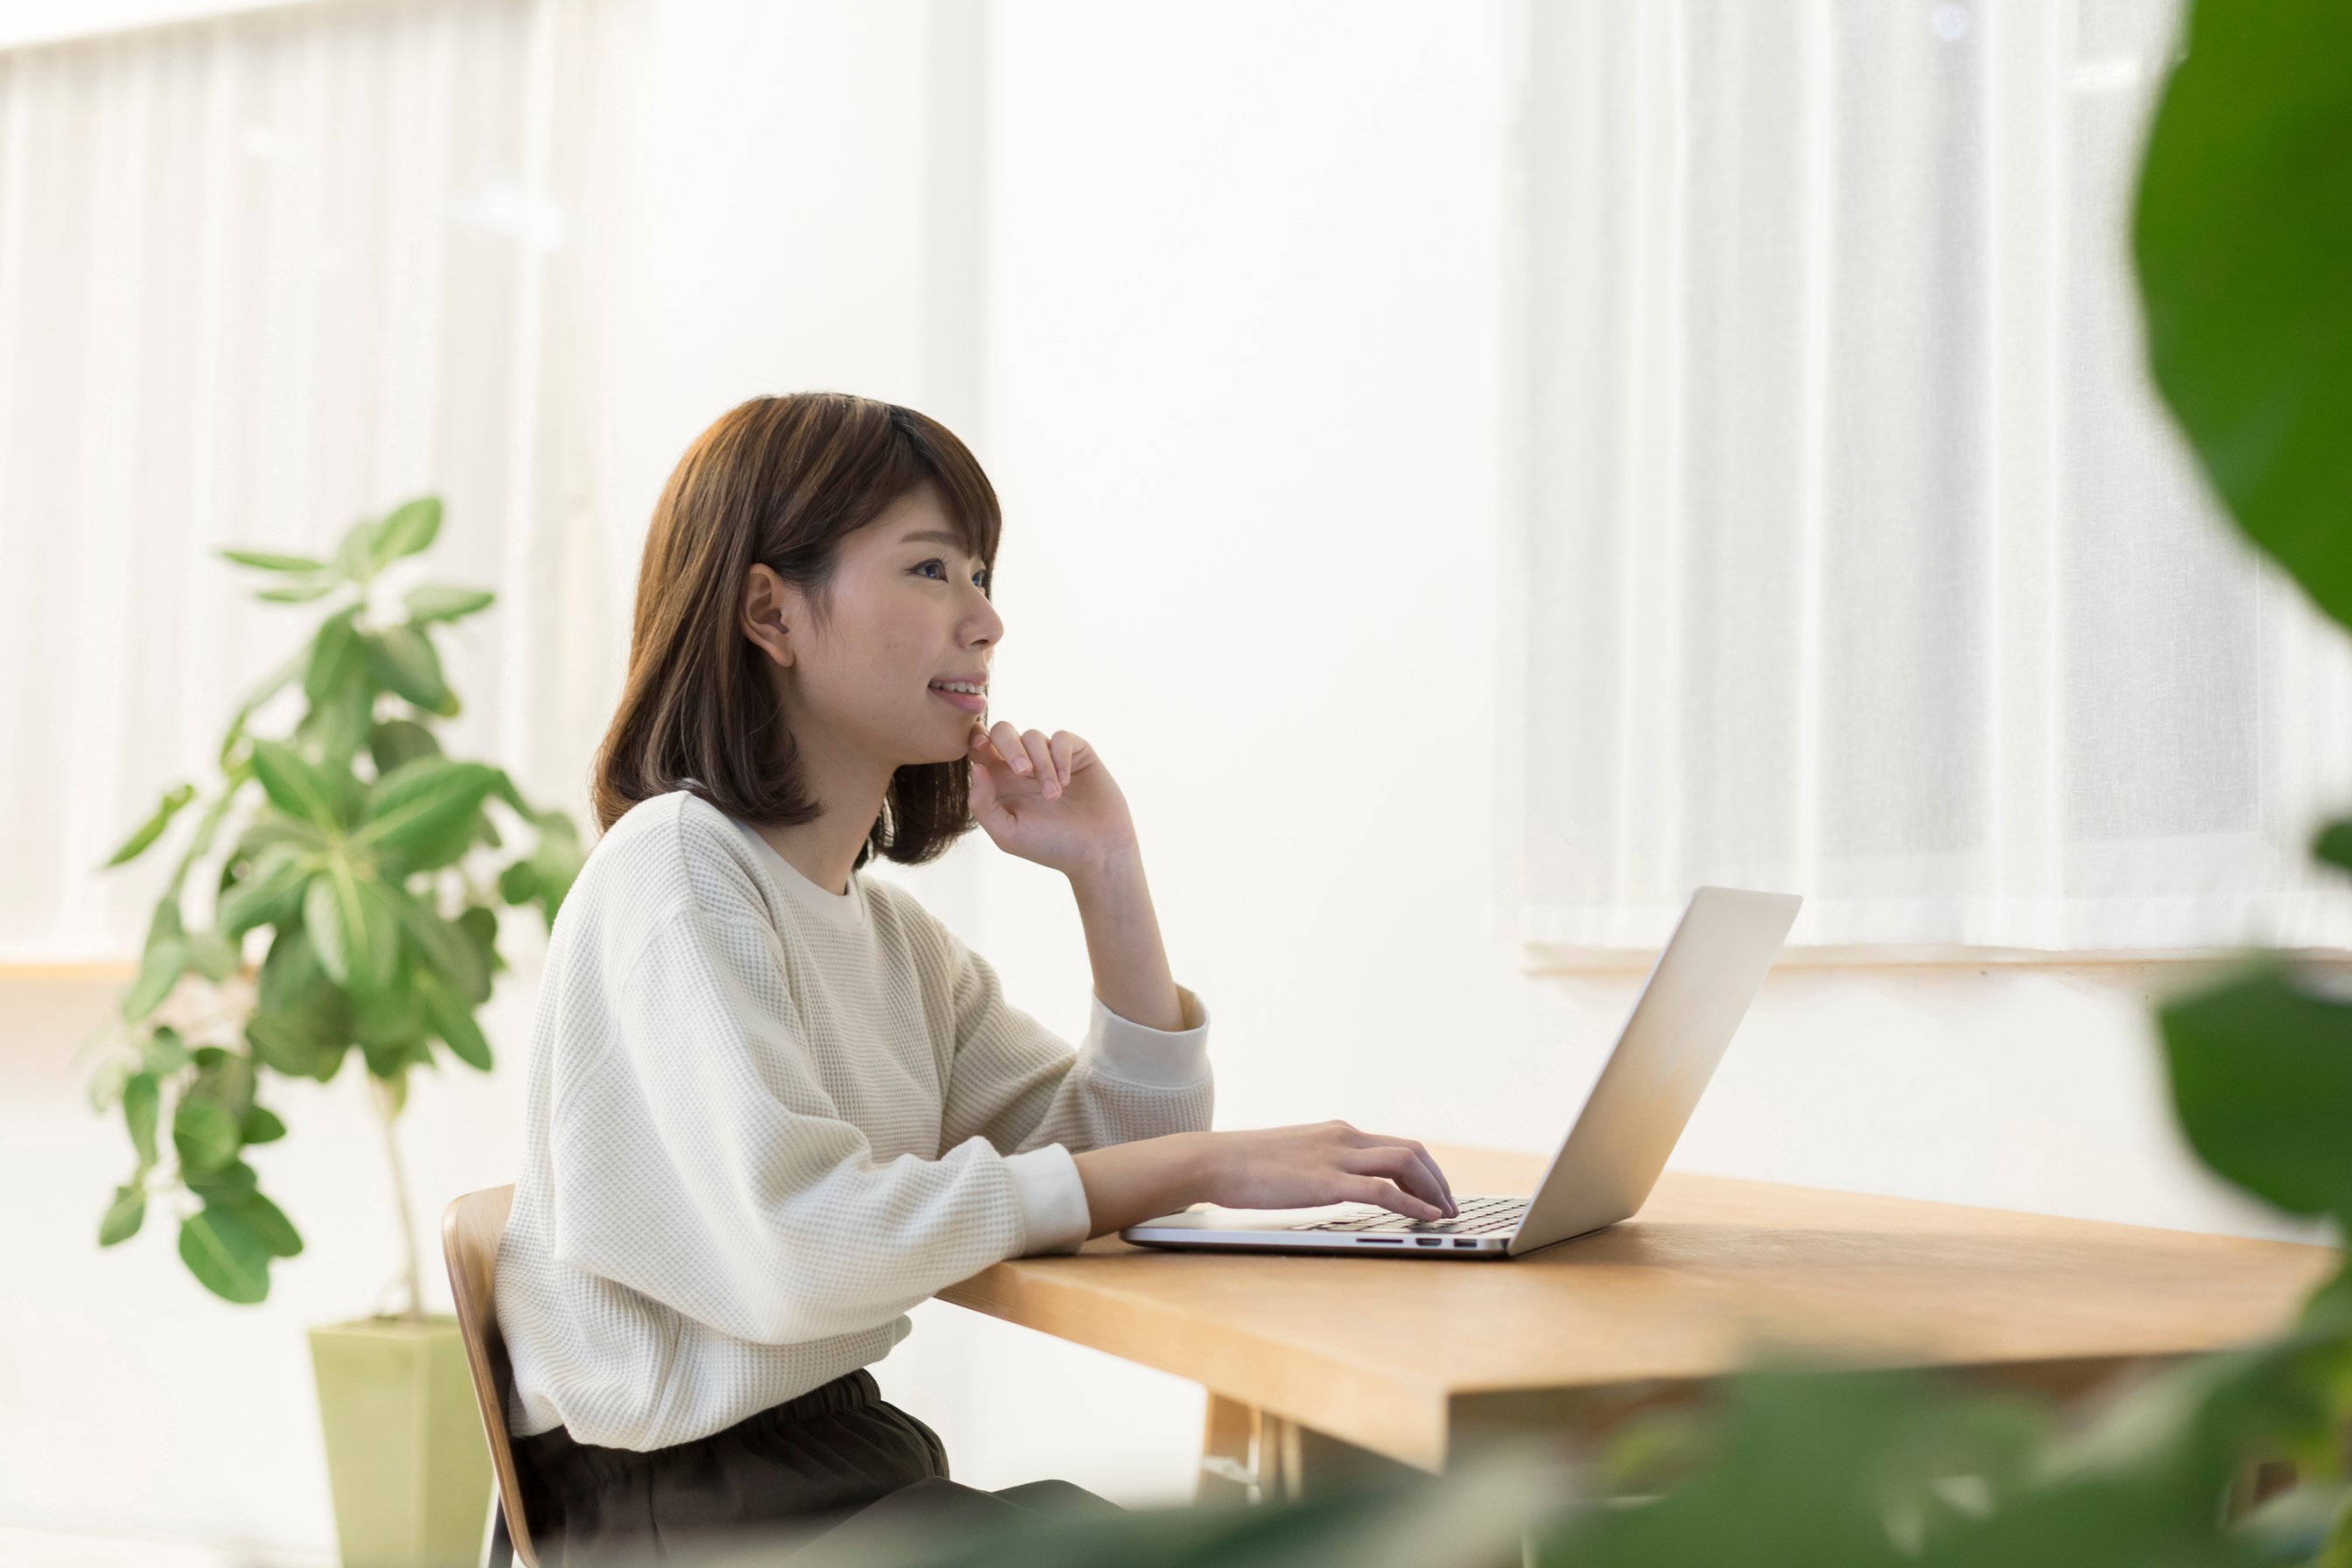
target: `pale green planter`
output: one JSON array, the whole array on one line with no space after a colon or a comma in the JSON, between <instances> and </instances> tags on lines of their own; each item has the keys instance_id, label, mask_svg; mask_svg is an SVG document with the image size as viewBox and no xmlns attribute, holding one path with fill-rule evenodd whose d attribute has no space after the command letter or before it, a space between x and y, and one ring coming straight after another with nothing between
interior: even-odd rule
<instances>
[{"instance_id":1,"label":"pale green planter","mask_svg":"<svg viewBox=\"0 0 2352 1568\"><path fill-rule=\"evenodd\" d=\"M317 1326L310 1330L342 1568L474 1568L480 1561L494 1477L457 1320L435 1314L415 1324L395 1317Z\"/></svg>"}]
</instances>

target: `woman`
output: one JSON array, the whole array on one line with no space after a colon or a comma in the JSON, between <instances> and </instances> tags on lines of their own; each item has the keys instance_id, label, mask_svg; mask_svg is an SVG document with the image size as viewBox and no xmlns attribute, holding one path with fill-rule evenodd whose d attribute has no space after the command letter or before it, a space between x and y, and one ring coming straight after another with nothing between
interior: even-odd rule
<instances>
[{"instance_id":1,"label":"woman","mask_svg":"<svg viewBox=\"0 0 2352 1568\"><path fill-rule=\"evenodd\" d=\"M526 1480L522 1504L551 1564L643 1554L689 1532L763 1530L801 1540L888 1497L892 1513L1108 1504L1062 1482L989 1495L955 1486L931 1429L880 1399L867 1367L908 1332L907 1308L1003 1258L1055 1251L1201 1200L1263 1208L1361 1199L1423 1219L1454 1212L1444 1179L1419 1144L1330 1124L1213 1133L1205 1008L1171 976L1122 793L1083 738L984 720L990 661L1004 629L990 601L1001 514L988 479L957 437L916 411L841 394L754 398L721 416L683 456L657 503L642 558L625 688L594 765L594 807L604 831L554 922L535 1014L525 1146L495 1291L516 1383L508 1417ZM976 822L1001 848L1067 876L1083 920L1096 984L1090 1026L1077 1051L1003 1000L995 972L898 885L856 875L875 854L908 865L934 859Z\"/></svg>"}]
</instances>

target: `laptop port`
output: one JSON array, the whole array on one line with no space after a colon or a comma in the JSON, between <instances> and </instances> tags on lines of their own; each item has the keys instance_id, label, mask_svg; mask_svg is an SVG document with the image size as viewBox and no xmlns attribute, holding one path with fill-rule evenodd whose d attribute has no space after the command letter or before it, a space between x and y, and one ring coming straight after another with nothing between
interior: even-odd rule
<instances>
[{"instance_id":1,"label":"laptop port","mask_svg":"<svg viewBox=\"0 0 2352 1568\"><path fill-rule=\"evenodd\" d=\"M1357 1240L1362 1243L1393 1245L1402 1245L1403 1238L1397 1237L1369 1237L1358 1236Z\"/></svg>"},{"instance_id":2,"label":"laptop port","mask_svg":"<svg viewBox=\"0 0 2352 1568\"><path fill-rule=\"evenodd\" d=\"M1475 1248L1477 1245L1475 1241L1469 1239L1455 1239L1453 1245L1458 1248Z\"/></svg>"},{"instance_id":3,"label":"laptop port","mask_svg":"<svg viewBox=\"0 0 2352 1568\"><path fill-rule=\"evenodd\" d=\"M1439 1247L1444 1245L1444 1237L1421 1237L1416 1239L1418 1245L1424 1247Z\"/></svg>"}]
</instances>

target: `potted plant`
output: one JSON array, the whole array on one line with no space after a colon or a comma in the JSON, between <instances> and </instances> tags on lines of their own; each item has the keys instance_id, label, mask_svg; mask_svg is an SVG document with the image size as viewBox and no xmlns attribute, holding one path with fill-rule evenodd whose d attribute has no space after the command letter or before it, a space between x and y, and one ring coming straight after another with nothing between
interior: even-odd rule
<instances>
[{"instance_id":1,"label":"potted plant","mask_svg":"<svg viewBox=\"0 0 2352 1568\"><path fill-rule=\"evenodd\" d=\"M443 754L434 726L460 710L434 644L439 631L490 606L490 592L421 583L393 592L440 531L441 503L426 496L350 528L331 560L236 549L222 554L268 577L259 601L319 605L323 614L299 647L243 701L228 722L211 786L155 907L135 978L121 996L115 1053L97 1069L92 1104L121 1112L137 1163L100 1221L99 1244L114 1247L140 1232L152 1203L176 1219L178 1254L200 1284L232 1303L264 1300L272 1263L303 1250L299 1230L261 1188L242 1150L286 1136L285 1122L262 1102L271 1074L330 1082L354 1052L383 1134L404 1236L402 1311L314 1328L310 1333L341 1552L346 1567L473 1562L487 1513L491 1474L454 1318L422 1311L418 1237L394 1133L414 1068L439 1068L439 1047L478 1071L491 1068L491 1049L475 1016L501 968L497 906L535 904L550 927L582 858L578 831L565 813L532 807L500 768ZM106 864L127 865L167 839L201 792L177 783ZM299 685L299 720L275 739L254 728L275 698Z\"/></svg>"}]
</instances>

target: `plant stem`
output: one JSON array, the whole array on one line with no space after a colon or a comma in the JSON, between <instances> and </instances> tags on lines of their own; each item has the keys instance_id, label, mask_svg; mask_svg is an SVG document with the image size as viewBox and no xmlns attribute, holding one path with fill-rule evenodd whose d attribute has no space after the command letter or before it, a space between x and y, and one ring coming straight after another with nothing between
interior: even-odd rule
<instances>
[{"instance_id":1,"label":"plant stem","mask_svg":"<svg viewBox=\"0 0 2352 1568\"><path fill-rule=\"evenodd\" d=\"M407 1299L406 1321L414 1324L423 1320L416 1234L403 1167L395 1133L395 1110L392 1108L390 1091L383 1080L372 1073L365 1074L383 1132L396 1199L404 1251L404 1278Z\"/></svg>"}]
</instances>

